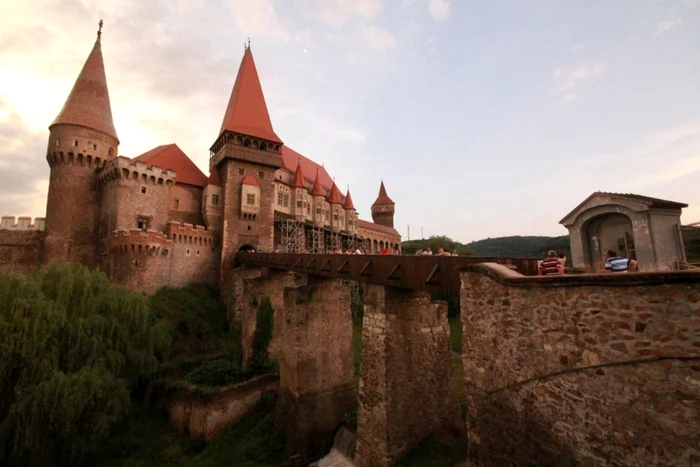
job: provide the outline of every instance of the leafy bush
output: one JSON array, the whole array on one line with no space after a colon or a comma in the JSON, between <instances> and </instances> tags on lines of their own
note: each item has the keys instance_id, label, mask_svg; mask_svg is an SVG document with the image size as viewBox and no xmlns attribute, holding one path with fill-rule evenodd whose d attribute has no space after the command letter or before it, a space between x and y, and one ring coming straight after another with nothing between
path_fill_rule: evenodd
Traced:
<instances>
[{"instance_id":1,"label":"leafy bush","mask_svg":"<svg viewBox=\"0 0 700 467\"><path fill-rule=\"evenodd\" d=\"M205 362L195 369L187 374L186 378L190 383L206 387L224 386L232 383L238 380L241 376L240 367L230 360L226 359L219 359Z\"/></svg>"},{"instance_id":2,"label":"leafy bush","mask_svg":"<svg viewBox=\"0 0 700 467\"><path fill-rule=\"evenodd\" d=\"M111 428L128 414L131 408L130 393L141 379L155 373L159 361L168 353L171 341L170 325L150 314L147 297L111 284L103 273L90 271L83 266L66 264L48 264L32 276L0 273L0 412L0 465L78 465L86 454L108 437Z\"/></svg>"},{"instance_id":3,"label":"leafy bush","mask_svg":"<svg viewBox=\"0 0 700 467\"><path fill-rule=\"evenodd\" d=\"M252 354L249 363L249 369L252 374L262 374L270 371L273 366L269 358L268 348L272 338L274 322L274 310L269 298L264 298L260 304L256 316L256 326L253 338L252 347Z\"/></svg>"}]
</instances>

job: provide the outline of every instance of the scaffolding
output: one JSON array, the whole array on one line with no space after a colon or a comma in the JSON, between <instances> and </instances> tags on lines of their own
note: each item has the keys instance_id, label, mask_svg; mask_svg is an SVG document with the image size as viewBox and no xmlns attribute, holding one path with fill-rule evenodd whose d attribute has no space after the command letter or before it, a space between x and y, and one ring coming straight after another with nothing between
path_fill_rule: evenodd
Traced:
<instances>
[{"instance_id":1,"label":"scaffolding","mask_svg":"<svg viewBox=\"0 0 700 467\"><path fill-rule=\"evenodd\" d=\"M323 228L314 226L307 226L306 233L307 247L308 253L324 253L324 232Z\"/></svg>"},{"instance_id":2,"label":"scaffolding","mask_svg":"<svg viewBox=\"0 0 700 467\"><path fill-rule=\"evenodd\" d=\"M304 245L302 240L304 233L303 225L301 222L290 219L284 219L279 221L281 225L281 245L285 252L290 253L300 253Z\"/></svg>"},{"instance_id":3,"label":"scaffolding","mask_svg":"<svg viewBox=\"0 0 700 467\"><path fill-rule=\"evenodd\" d=\"M340 230L329 229L328 241L328 250L331 251L335 250L342 249L342 234Z\"/></svg>"}]
</instances>

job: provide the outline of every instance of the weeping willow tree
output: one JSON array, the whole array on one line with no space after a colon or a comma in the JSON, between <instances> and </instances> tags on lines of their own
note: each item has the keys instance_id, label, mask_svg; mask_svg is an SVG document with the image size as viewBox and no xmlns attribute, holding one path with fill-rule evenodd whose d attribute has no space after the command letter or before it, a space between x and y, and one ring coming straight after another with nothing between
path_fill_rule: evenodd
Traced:
<instances>
[{"instance_id":1,"label":"weeping willow tree","mask_svg":"<svg viewBox=\"0 0 700 467\"><path fill-rule=\"evenodd\" d=\"M169 350L171 335L169 325L151 314L146 296L130 292L109 282L103 273L90 271L79 265L49 264L32 276L0 273L0 465L77 465L108 436L112 426L126 416L132 405L130 394L141 379L156 371L159 359Z\"/></svg>"}]
</instances>

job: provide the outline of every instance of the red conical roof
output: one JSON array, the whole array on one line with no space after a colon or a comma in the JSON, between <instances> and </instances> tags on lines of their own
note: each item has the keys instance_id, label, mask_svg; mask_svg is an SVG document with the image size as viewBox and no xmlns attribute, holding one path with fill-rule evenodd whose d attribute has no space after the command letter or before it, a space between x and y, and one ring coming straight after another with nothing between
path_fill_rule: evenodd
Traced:
<instances>
[{"instance_id":1,"label":"red conical roof","mask_svg":"<svg viewBox=\"0 0 700 467\"><path fill-rule=\"evenodd\" d=\"M119 141L113 122L101 48L100 34L98 31L98 37L67 99L58 115L49 128L59 124L69 124L81 126L101 132Z\"/></svg>"},{"instance_id":2,"label":"red conical roof","mask_svg":"<svg viewBox=\"0 0 700 467\"><path fill-rule=\"evenodd\" d=\"M355 210L354 206L349 189L350 188L348 188L343 208L346 210Z\"/></svg>"},{"instance_id":3,"label":"red conical roof","mask_svg":"<svg viewBox=\"0 0 700 467\"><path fill-rule=\"evenodd\" d=\"M325 196L321 182L318 167L317 169L316 178L315 178L313 187L311 193L312 196Z\"/></svg>"},{"instance_id":4,"label":"red conical roof","mask_svg":"<svg viewBox=\"0 0 700 467\"><path fill-rule=\"evenodd\" d=\"M388 196L384 185L382 180L380 187L379 195L378 196L376 200L373 204L372 206L379 205L393 205L395 204Z\"/></svg>"},{"instance_id":5,"label":"red conical roof","mask_svg":"<svg viewBox=\"0 0 700 467\"><path fill-rule=\"evenodd\" d=\"M298 162L294 175L292 183L292 187L297 188L306 188L304 181L304 178L300 162Z\"/></svg>"},{"instance_id":6,"label":"red conical roof","mask_svg":"<svg viewBox=\"0 0 700 467\"><path fill-rule=\"evenodd\" d=\"M341 196L340 192L335 183L333 183L332 187L329 194L328 199L329 203L334 204L342 204L340 197Z\"/></svg>"},{"instance_id":7,"label":"red conical roof","mask_svg":"<svg viewBox=\"0 0 700 467\"><path fill-rule=\"evenodd\" d=\"M176 182L202 187L206 186L208 183L207 177L181 149L175 144L164 145L159 146L133 159L134 161L138 161L146 163L148 167L157 166L165 170L170 169L176 171Z\"/></svg>"},{"instance_id":8,"label":"red conical roof","mask_svg":"<svg viewBox=\"0 0 700 467\"><path fill-rule=\"evenodd\" d=\"M283 143L273 130L252 53L250 47L247 47L243 56L220 131L220 135L227 130L261 138L280 143Z\"/></svg>"}]
</instances>

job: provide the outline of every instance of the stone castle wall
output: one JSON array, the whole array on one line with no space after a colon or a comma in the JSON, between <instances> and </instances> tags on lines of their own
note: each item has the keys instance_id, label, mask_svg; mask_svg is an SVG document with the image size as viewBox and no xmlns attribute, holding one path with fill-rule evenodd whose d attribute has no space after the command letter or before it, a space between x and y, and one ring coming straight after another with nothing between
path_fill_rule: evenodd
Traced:
<instances>
[{"instance_id":1,"label":"stone castle wall","mask_svg":"<svg viewBox=\"0 0 700 467\"><path fill-rule=\"evenodd\" d=\"M34 272L42 263L43 240L45 235L43 231L39 230L33 230L11 229L0 228L0 271L14 272L28 274Z\"/></svg>"},{"instance_id":2,"label":"stone castle wall","mask_svg":"<svg viewBox=\"0 0 700 467\"><path fill-rule=\"evenodd\" d=\"M203 396L195 392L182 391L169 398L165 403L165 408L171 423L177 430L194 438L200 436L208 440L217 435L227 427L255 409L257 403L265 393L278 391L279 379L277 375L264 375L244 382L211 390L207 396Z\"/></svg>"},{"instance_id":3,"label":"stone castle wall","mask_svg":"<svg viewBox=\"0 0 700 467\"><path fill-rule=\"evenodd\" d=\"M200 283L217 284L220 250L219 237L217 232L206 230L204 226L194 226L190 224L181 224L177 222L169 222L166 227L166 233L169 239L173 242L172 253L169 266L167 285L171 287L182 287L192 283Z\"/></svg>"},{"instance_id":4,"label":"stone castle wall","mask_svg":"<svg viewBox=\"0 0 700 467\"><path fill-rule=\"evenodd\" d=\"M525 278L498 265L477 266L462 273L461 312L463 327L463 360L467 389L471 439L481 462L506 465L537 461L549 465L653 465L691 465L700 459L697 437L700 427L700 276L691 272Z\"/></svg>"}]
</instances>

